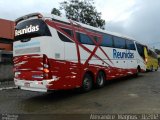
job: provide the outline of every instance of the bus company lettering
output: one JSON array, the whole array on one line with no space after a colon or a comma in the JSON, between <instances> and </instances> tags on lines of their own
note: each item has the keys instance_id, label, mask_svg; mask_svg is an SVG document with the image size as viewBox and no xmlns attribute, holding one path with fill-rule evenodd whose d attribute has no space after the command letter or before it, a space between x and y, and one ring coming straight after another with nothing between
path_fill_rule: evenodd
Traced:
<instances>
[{"instance_id":1,"label":"bus company lettering","mask_svg":"<svg viewBox=\"0 0 160 120\"><path fill-rule=\"evenodd\" d=\"M39 25L34 26L32 25L28 26L26 26L26 28L20 30L16 30L15 32L15 36L17 36L28 33L39 31Z\"/></svg>"},{"instance_id":2,"label":"bus company lettering","mask_svg":"<svg viewBox=\"0 0 160 120\"><path fill-rule=\"evenodd\" d=\"M115 49L113 49L113 57L114 59L118 59L122 58L120 59L127 58L134 58L134 53L130 53L132 52L126 50L126 52L120 52Z\"/></svg>"}]
</instances>

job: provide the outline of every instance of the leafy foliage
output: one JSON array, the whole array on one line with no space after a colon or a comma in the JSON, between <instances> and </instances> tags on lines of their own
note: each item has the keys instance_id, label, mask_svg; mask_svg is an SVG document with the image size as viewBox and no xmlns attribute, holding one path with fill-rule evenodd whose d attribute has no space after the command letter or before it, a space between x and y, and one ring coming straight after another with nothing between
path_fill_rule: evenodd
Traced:
<instances>
[{"instance_id":1,"label":"leafy foliage","mask_svg":"<svg viewBox=\"0 0 160 120\"><path fill-rule=\"evenodd\" d=\"M61 16L61 14L60 10L56 9L58 8L53 8L51 12L51 14L58 15L56 16Z\"/></svg>"},{"instance_id":2,"label":"leafy foliage","mask_svg":"<svg viewBox=\"0 0 160 120\"><path fill-rule=\"evenodd\" d=\"M69 19L70 19L87 24L92 26L97 27L104 29L105 21L106 20L101 19L101 12L97 12L97 11L94 5L94 1L92 0L66 0L68 1L61 2L60 5L60 10L64 10L65 12L66 17Z\"/></svg>"}]
</instances>

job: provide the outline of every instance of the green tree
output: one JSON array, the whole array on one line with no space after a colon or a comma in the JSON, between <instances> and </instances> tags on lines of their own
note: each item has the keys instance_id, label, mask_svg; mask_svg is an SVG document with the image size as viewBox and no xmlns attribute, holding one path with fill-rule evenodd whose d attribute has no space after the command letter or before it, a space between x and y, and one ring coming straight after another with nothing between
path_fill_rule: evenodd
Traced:
<instances>
[{"instance_id":1,"label":"green tree","mask_svg":"<svg viewBox=\"0 0 160 120\"><path fill-rule=\"evenodd\" d=\"M60 10L56 9L58 8L53 8L51 12L51 14L58 15L56 16L61 16L61 14Z\"/></svg>"},{"instance_id":2,"label":"green tree","mask_svg":"<svg viewBox=\"0 0 160 120\"><path fill-rule=\"evenodd\" d=\"M97 11L94 5L94 1L92 0L66 0L68 1L61 2L60 5L60 10L64 10L65 14L68 19L70 19L87 24L92 26L97 27L104 29L105 22L106 21L101 18L101 12L97 12Z\"/></svg>"}]
</instances>

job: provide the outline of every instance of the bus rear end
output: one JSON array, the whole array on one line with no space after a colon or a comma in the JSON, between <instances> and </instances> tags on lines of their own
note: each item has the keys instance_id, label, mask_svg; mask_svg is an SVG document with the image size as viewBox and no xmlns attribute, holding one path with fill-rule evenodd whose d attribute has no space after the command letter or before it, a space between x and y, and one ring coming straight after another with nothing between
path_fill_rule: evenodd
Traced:
<instances>
[{"instance_id":1,"label":"bus rear end","mask_svg":"<svg viewBox=\"0 0 160 120\"><path fill-rule=\"evenodd\" d=\"M158 63L158 57L156 53L152 50L146 47L145 52L145 56L146 66L146 70L149 71L153 71L153 70L157 71L159 66Z\"/></svg>"},{"instance_id":2,"label":"bus rear end","mask_svg":"<svg viewBox=\"0 0 160 120\"><path fill-rule=\"evenodd\" d=\"M50 47L49 47L52 36L48 27L44 20L41 18L40 14L30 14L30 15L23 17L19 18L21 19L16 20L15 41L13 45L14 63L14 71L15 75L14 80L16 85L20 88L26 90L36 91L47 92L47 87L53 80L50 73L50 68L48 56L51 57L50 52Z\"/></svg>"}]
</instances>

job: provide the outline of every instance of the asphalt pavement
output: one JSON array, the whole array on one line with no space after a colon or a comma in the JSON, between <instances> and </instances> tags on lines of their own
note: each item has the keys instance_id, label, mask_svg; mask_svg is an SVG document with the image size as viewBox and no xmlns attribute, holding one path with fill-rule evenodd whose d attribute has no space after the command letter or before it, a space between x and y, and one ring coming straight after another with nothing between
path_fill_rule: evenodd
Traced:
<instances>
[{"instance_id":1,"label":"asphalt pavement","mask_svg":"<svg viewBox=\"0 0 160 120\"><path fill-rule=\"evenodd\" d=\"M0 113L5 114L3 113L16 114L80 114L107 113L114 114L112 113L122 114L126 114L133 113L131 114L148 113L160 113L160 71L155 72L150 72L141 74L137 77L131 77L120 79L115 80L108 83L107 85L100 89L95 89L87 93L80 93L76 90L60 91L54 91L49 93L45 93L26 91L14 88L15 89L6 89L0 90Z\"/></svg>"}]
</instances>

